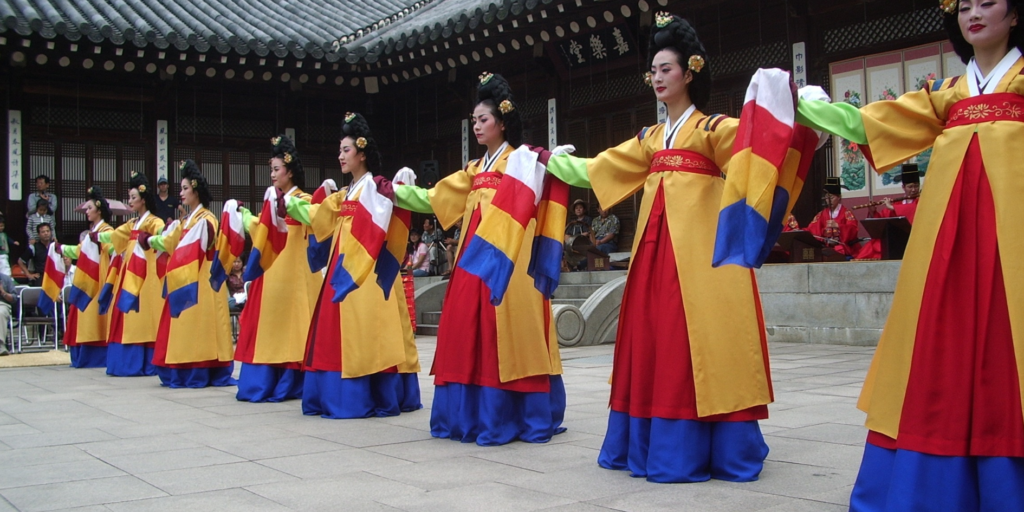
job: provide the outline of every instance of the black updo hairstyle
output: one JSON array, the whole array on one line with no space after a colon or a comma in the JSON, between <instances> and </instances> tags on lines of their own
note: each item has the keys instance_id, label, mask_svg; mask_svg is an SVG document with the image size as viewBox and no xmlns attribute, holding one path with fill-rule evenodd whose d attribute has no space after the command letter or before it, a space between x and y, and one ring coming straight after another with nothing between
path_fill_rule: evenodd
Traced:
<instances>
[{"instance_id":1,"label":"black updo hairstyle","mask_svg":"<svg viewBox=\"0 0 1024 512\"><path fill-rule=\"evenodd\" d=\"M948 13L940 7L945 28L948 36L954 48L955 53L960 57L963 63L967 64L975 54L973 46L966 41L960 28L958 19L959 1L955 1L952 13ZM1021 7L1024 6L1024 1L1018 0L1007 0L1007 16L1015 9L1018 15L1018 26L1012 27L1009 37L1009 47L1015 47L1024 53L1024 32L1020 27L1022 11Z\"/></svg>"},{"instance_id":2,"label":"black updo hairstyle","mask_svg":"<svg viewBox=\"0 0 1024 512\"><path fill-rule=\"evenodd\" d=\"M287 136L282 134L271 139L272 145L272 154L271 158L281 158L287 170L292 173L292 183L300 189L305 188L304 173L303 167L296 148L293 141Z\"/></svg>"},{"instance_id":3,"label":"black updo hairstyle","mask_svg":"<svg viewBox=\"0 0 1024 512\"><path fill-rule=\"evenodd\" d=\"M690 69L689 62L691 56L699 56L703 61L700 72L691 70L693 78L688 87L690 98L697 108L703 110L710 98L711 86L711 71L706 50L700 41L696 31L690 23L678 16L665 13L658 13L650 37L648 52L648 62L649 66L653 64L653 59L659 51L667 49L676 55L679 64L684 71Z\"/></svg>"},{"instance_id":4,"label":"black updo hairstyle","mask_svg":"<svg viewBox=\"0 0 1024 512\"><path fill-rule=\"evenodd\" d=\"M87 192L87 199L93 202L99 211L103 221L108 223L111 221L112 213L110 209L108 201L104 197L101 189L97 186L91 186Z\"/></svg>"},{"instance_id":5,"label":"black updo hairstyle","mask_svg":"<svg viewBox=\"0 0 1024 512\"><path fill-rule=\"evenodd\" d=\"M510 85L500 74L483 73L480 78L477 93L477 104L486 105L494 117L503 123L505 140L514 148L522 145L523 131L522 119L518 107L514 101ZM502 112L501 104L505 101L509 101L506 105L507 112Z\"/></svg>"},{"instance_id":6,"label":"black updo hairstyle","mask_svg":"<svg viewBox=\"0 0 1024 512\"><path fill-rule=\"evenodd\" d=\"M194 161L190 159L186 159L179 164L179 169L182 180L189 180L192 187L197 194L200 202L202 206L208 207L212 201L212 195L210 191L208 182Z\"/></svg>"},{"instance_id":7,"label":"black updo hairstyle","mask_svg":"<svg viewBox=\"0 0 1024 512\"><path fill-rule=\"evenodd\" d=\"M368 171L374 175L380 175L383 166L382 161L382 157L377 143L373 137L367 122L365 118L360 114L356 113L347 113L342 128L342 138L349 137L353 139L356 150L366 155L366 163ZM362 138L366 141L365 147L359 147L359 139Z\"/></svg>"},{"instance_id":8,"label":"black updo hairstyle","mask_svg":"<svg viewBox=\"0 0 1024 512\"><path fill-rule=\"evenodd\" d=\"M155 192L149 184L145 174L133 170L129 182L129 189L137 189L139 196L144 202L146 209L150 212L156 211L156 199Z\"/></svg>"}]
</instances>

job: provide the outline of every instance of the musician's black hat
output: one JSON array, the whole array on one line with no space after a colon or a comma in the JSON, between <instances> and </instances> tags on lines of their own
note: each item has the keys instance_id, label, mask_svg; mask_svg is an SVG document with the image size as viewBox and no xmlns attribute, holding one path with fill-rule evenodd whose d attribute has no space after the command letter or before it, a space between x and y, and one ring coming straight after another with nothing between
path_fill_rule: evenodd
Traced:
<instances>
[{"instance_id":1,"label":"musician's black hat","mask_svg":"<svg viewBox=\"0 0 1024 512\"><path fill-rule=\"evenodd\" d=\"M920 176L918 166L917 164L904 164L902 167L901 181L904 185L910 183L920 183Z\"/></svg>"}]
</instances>

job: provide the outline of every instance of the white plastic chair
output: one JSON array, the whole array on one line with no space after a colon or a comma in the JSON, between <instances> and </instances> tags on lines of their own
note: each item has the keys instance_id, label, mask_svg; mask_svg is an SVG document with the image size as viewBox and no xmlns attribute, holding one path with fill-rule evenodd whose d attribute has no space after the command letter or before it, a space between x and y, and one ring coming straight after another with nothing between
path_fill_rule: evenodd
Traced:
<instances>
[{"instance_id":1,"label":"white plastic chair","mask_svg":"<svg viewBox=\"0 0 1024 512\"><path fill-rule=\"evenodd\" d=\"M26 316L26 308L35 308L40 296L43 292L42 287L27 287L20 290L19 297L19 328L21 336L18 342L19 354L22 350L22 342L28 339L29 334L28 329L29 325L38 326L37 336L41 349L46 343L46 339L52 331L54 349L58 348L59 342L58 338L59 314L50 317L44 316Z\"/></svg>"}]
</instances>

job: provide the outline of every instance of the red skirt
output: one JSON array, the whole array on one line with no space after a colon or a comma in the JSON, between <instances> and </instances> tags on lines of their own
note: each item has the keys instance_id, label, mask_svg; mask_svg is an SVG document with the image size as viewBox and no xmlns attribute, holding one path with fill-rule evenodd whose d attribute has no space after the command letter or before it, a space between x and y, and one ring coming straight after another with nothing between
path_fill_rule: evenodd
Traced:
<instances>
[{"instance_id":1,"label":"red skirt","mask_svg":"<svg viewBox=\"0 0 1024 512\"><path fill-rule=\"evenodd\" d=\"M895 448L945 456L989 456L1024 457L1024 421L1008 306L997 237L995 207L976 134L972 140L953 190L938 233L924 288L909 378Z\"/></svg>"},{"instance_id":2,"label":"red skirt","mask_svg":"<svg viewBox=\"0 0 1024 512\"><path fill-rule=\"evenodd\" d=\"M612 410L625 413L632 417L712 421L748 421L768 418L768 410L765 404L730 413L701 417L697 413L696 394L686 316L670 231L668 226L663 188L659 187L654 198L651 211L640 242L633 257L622 301L614 358L610 406Z\"/></svg>"},{"instance_id":3,"label":"red skirt","mask_svg":"<svg viewBox=\"0 0 1024 512\"><path fill-rule=\"evenodd\" d=\"M452 271L438 328L437 343L432 371L437 386L453 383L483 386L517 392L550 392L550 376L538 375L501 383L499 371L496 310L489 300L490 292L487 286L477 277L456 266ZM466 247L473 238L480 221L480 211L478 207L472 214L462 247Z\"/></svg>"}]
</instances>

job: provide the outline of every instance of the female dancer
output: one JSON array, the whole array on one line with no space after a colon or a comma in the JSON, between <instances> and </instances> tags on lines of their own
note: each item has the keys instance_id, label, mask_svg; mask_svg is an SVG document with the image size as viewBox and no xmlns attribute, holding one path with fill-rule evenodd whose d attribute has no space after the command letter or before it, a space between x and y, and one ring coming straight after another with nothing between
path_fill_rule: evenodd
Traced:
<instances>
[{"instance_id":1,"label":"female dancer","mask_svg":"<svg viewBox=\"0 0 1024 512\"><path fill-rule=\"evenodd\" d=\"M504 300L498 307L490 303L490 291L479 278L454 265L440 321L433 367L435 390L431 418L431 435L486 446L505 444L517 439L529 442L545 442L564 429L560 426L564 416L565 400L561 363L549 302L534 286L526 271L530 260L531 244L523 244ZM488 208L505 171L508 156L522 141L521 117L515 106L509 85L501 75L484 73L478 88L478 102L473 113L474 130L478 143L488 148L484 158L470 162L466 169L450 174L429 191L408 185L395 186L399 207L424 213L434 213L444 228L449 228L461 218L466 228L458 252L474 237L483 211ZM527 228L526 240L533 240L534 227Z\"/></svg>"},{"instance_id":2,"label":"female dancer","mask_svg":"<svg viewBox=\"0 0 1024 512\"><path fill-rule=\"evenodd\" d=\"M307 238L310 234L308 228L287 215L288 243L269 269L251 283L245 308L240 316L240 328L235 357L242 365L238 381L237 400L254 402L277 402L301 397L303 386L302 360L311 317L323 279L321 272L310 272L306 257ZM305 186L303 168L294 144L288 137L282 135L272 138L271 179L279 193L309 201L312 197L301 189ZM248 232L257 220L249 213L243 224Z\"/></svg>"},{"instance_id":3,"label":"female dancer","mask_svg":"<svg viewBox=\"0 0 1024 512\"><path fill-rule=\"evenodd\" d=\"M711 82L706 53L693 27L680 17L659 12L649 42L650 78L656 97L669 108L666 123L642 130L639 135L590 159L556 155L548 163L548 170L568 183L593 188L602 208L610 208L642 188L644 192L627 284L624 292L615 349L608 429L598 462L604 468L626 470L653 482L697 482L713 478L731 481L756 481L768 451L757 421L766 418L772 397L765 330L753 271L731 265L712 269L712 258L724 181L721 176L729 163L739 121L721 116L707 116L698 109L709 101Z\"/></svg>"},{"instance_id":4,"label":"female dancer","mask_svg":"<svg viewBox=\"0 0 1024 512\"><path fill-rule=\"evenodd\" d=\"M326 277L319 293L309 331L304 360L305 379L302 400L304 414L336 419L391 416L421 408L418 380L419 361L401 282L396 278L386 298L380 286L370 280L350 293L339 303L332 302L335 292L331 282L339 270L344 243L359 228L353 215L361 193L372 186L386 193L391 183L373 174L380 172L381 158L377 145L364 118L357 114L346 114L338 160L343 174L352 175L352 183L315 205L294 196L286 198L288 216L312 227L317 239L323 243L332 238Z\"/></svg>"},{"instance_id":5,"label":"female dancer","mask_svg":"<svg viewBox=\"0 0 1024 512\"><path fill-rule=\"evenodd\" d=\"M181 312L177 319L171 316L171 295L166 301L160 318L153 360L162 385L174 388L198 388L210 386L230 386L236 383L232 377L233 353L226 289L215 293L209 284L211 260L219 220L206 208L212 199L207 181L193 161L185 160L178 166L181 173L181 203L190 210L191 214L166 235L139 237L144 248L167 252L171 257L171 267L175 260L175 251L185 246L179 245L192 230L206 230L208 234L208 246L199 248L204 253L194 265L199 265L196 303Z\"/></svg>"},{"instance_id":6,"label":"female dancer","mask_svg":"<svg viewBox=\"0 0 1024 512\"><path fill-rule=\"evenodd\" d=\"M85 311L79 311L77 307L72 306L68 315L65 342L70 349L72 367L81 368L107 367L107 345L109 316L105 310L101 315L99 300L91 300ZM111 210L99 187L93 186L88 189L85 213L90 223L90 233L96 233L112 231L112 227L108 224L111 218ZM115 248L110 244L104 244L100 247L98 275L102 278L107 274ZM79 259L80 253L79 246L70 246L64 245L61 254L72 259Z\"/></svg>"},{"instance_id":7,"label":"female dancer","mask_svg":"<svg viewBox=\"0 0 1024 512\"><path fill-rule=\"evenodd\" d=\"M967 75L932 81L926 88L905 94L896 100L874 102L859 110L846 104L800 101L797 121L857 141L873 167L881 173L934 145L928 176L928 189L921 197L890 314L857 405L867 413L868 438L859 475L851 497L852 511L975 511L1024 510L1024 377L1024 270L1018 262L1024 238L1021 228L1024 165L1012 149L1024 138L1024 36L1018 20L1023 2L1016 0L946 0L940 3L948 36L967 67Z\"/></svg>"},{"instance_id":8,"label":"female dancer","mask_svg":"<svg viewBox=\"0 0 1024 512\"><path fill-rule=\"evenodd\" d=\"M107 353L107 374L114 376L130 376L155 375L156 371L152 364L153 351L164 302L161 291L161 281L157 274L156 254L147 251L145 255L146 263L146 274L138 300L138 312L125 312L120 306L125 295L124 287L132 255L140 237L158 234L164 229L164 222L151 213L155 208L155 190L150 188L145 175L133 171L131 175L128 206L139 215L137 219L125 223L113 231L89 234L96 241L112 245L116 254L121 255L113 301L117 305L111 314Z\"/></svg>"}]
</instances>

